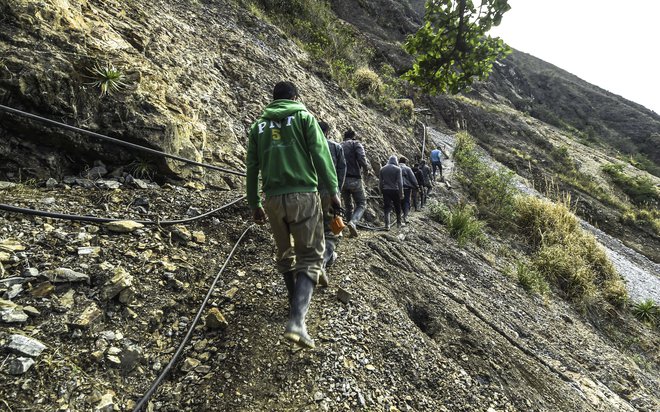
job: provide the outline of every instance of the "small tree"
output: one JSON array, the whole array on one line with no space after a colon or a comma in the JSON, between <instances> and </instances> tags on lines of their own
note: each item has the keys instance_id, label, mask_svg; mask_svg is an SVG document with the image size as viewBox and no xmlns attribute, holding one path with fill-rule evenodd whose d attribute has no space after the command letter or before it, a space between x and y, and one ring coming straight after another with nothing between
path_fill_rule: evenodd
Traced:
<instances>
[{"instance_id":1,"label":"small tree","mask_svg":"<svg viewBox=\"0 0 660 412\"><path fill-rule=\"evenodd\" d=\"M446 93L456 94L471 84L475 78L482 80L488 77L494 61L509 54L511 50L502 40L485 34L494 26L498 26L504 13L509 10L508 0L481 0L477 9L473 0L426 0L425 23L416 34L409 37L404 46L405 50L416 58L414 65L403 77L431 94Z\"/></svg>"}]
</instances>

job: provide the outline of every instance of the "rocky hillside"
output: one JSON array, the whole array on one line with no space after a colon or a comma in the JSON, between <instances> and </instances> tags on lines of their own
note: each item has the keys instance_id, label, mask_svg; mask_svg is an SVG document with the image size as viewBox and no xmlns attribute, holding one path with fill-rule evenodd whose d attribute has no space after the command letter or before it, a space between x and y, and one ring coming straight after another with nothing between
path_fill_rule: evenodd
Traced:
<instances>
[{"instance_id":1,"label":"rocky hillside","mask_svg":"<svg viewBox=\"0 0 660 412\"><path fill-rule=\"evenodd\" d=\"M660 336L657 328L637 321L627 307L573 302L554 289L542 295L522 287L512 270L531 246L517 234L487 227L480 243L463 244L426 209L413 213L410 225L387 232L362 230L359 238L342 239L339 259L330 272L331 287L316 290L308 320L317 349L298 351L281 338L286 317L285 288L273 265L274 247L267 227L252 226L245 205L239 202L209 217L183 225L152 224L130 228L0 212L0 406L8 411L131 411L178 349L217 273L220 279L181 357L149 403L148 411L368 410L375 411L660 411ZM417 108L427 108L428 116L394 113L383 96L364 95L333 65L323 61L265 10L264 1L126 1L0 0L0 104L189 158L237 170L244 169L246 129L268 101L272 85L283 78L297 82L308 109L334 126L334 137L348 126L357 130L375 170L391 153L417 157L420 146L419 120L432 125L427 146L446 144L451 153L455 131L467 129L490 154L541 190L546 177L579 195L578 212L653 259L660 249L653 223L653 205L638 207L601 167L616 160L613 148L620 137L638 145L637 135L621 124L601 123L608 137L590 143L578 135L579 121L568 115L561 125L532 111L543 95L543 107L560 118L569 99L541 93L534 67L518 53L502 63L492 81L463 96L430 98L403 86L399 97L413 97ZM242 178L160 159L0 111L0 203L69 214L160 222L197 216L243 196ZM384 62L401 71L408 60L397 44L419 23L421 1L332 1L339 26L351 33L363 33L375 71ZM454 186L435 185L432 201L452 206L470 201L466 187L455 179L449 163L447 173ZM371 198L366 223L379 227L381 209L372 175L367 181ZM637 115L640 133L653 132L658 116L625 102ZM123 75L116 91L104 95L99 87L109 67ZM624 173L659 180L627 162ZM221 274L220 269L243 232L245 236ZM583 176L609 191L599 192L581 180ZM647 278L658 278L657 266L647 265ZM613 106L622 102L600 91ZM563 86L593 92L594 86Z\"/></svg>"}]
</instances>

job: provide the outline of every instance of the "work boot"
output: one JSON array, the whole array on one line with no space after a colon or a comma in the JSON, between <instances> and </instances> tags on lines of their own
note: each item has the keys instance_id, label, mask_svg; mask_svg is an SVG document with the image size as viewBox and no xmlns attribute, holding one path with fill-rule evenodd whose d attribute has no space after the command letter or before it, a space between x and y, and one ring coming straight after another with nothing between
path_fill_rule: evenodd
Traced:
<instances>
[{"instance_id":1,"label":"work boot","mask_svg":"<svg viewBox=\"0 0 660 412\"><path fill-rule=\"evenodd\" d=\"M356 237L358 236L358 232L356 226L354 222L349 222L347 225L348 228L350 233L351 237Z\"/></svg>"},{"instance_id":2,"label":"work boot","mask_svg":"<svg viewBox=\"0 0 660 412\"><path fill-rule=\"evenodd\" d=\"M324 287L324 288L329 286L329 279L327 274L325 270L324 270L320 276L319 279L319 283L318 281L319 286Z\"/></svg>"},{"instance_id":3,"label":"work boot","mask_svg":"<svg viewBox=\"0 0 660 412\"><path fill-rule=\"evenodd\" d=\"M298 272L296 275L295 289L293 297L289 320L286 326L284 334L285 339L304 348L314 348L315 344L307 332L305 321L305 317L309 308L315 284L312 279L303 272Z\"/></svg>"},{"instance_id":4,"label":"work boot","mask_svg":"<svg viewBox=\"0 0 660 412\"><path fill-rule=\"evenodd\" d=\"M283 274L284 281L287 289L288 295L289 308L291 308L292 304L292 300L294 293L295 283L295 279L294 272L290 271Z\"/></svg>"},{"instance_id":5,"label":"work boot","mask_svg":"<svg viewBox=\"0 0 660 412\"><path fill-rule=\"evenodd\" d=\"M328 268L332 266L336 261L338 257L337 253L335 252L333 252L331 257L326 264L327 269Z\"/></svg>"}]
</instances>

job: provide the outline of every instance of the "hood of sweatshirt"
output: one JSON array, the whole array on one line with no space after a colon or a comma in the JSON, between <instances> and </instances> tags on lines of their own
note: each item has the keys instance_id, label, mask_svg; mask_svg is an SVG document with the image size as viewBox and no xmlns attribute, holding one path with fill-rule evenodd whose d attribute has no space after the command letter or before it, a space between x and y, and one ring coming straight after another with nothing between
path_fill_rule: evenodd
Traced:
<instances>
[{"instance_id":1,"label":"hood of sweatshirt","mask_svg":"<svg viewBox=\"0 0 660 412\"><path fill-rule=\"evenodd\" d=\"M302 103L290 100L284 99L279 99L271 102L264 110L261 117L265 119L278 121L285 118L297 112L302 111L306 111L305 107Z\"/></svg>"},{"instance_id":2,"label":"hood of sweatshirt","mask_svg":"<svg viewBox=\"0 0 660 412\"><path fill-rule=\"evenodd\" d=\"M398 160L396 156L397 155L393 155L389 158L388 163L389 164L390 164L398 166Z\"/></svg>"}]
</instances>

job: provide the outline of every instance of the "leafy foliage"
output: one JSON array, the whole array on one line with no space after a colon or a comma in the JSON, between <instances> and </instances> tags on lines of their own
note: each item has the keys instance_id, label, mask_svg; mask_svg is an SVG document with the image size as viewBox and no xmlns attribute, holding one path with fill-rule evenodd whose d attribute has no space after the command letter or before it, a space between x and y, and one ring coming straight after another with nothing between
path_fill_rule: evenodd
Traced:
<instances>
[{"instance_id":1,"label":"leafy foliage","mask_svg":"<svg viewBox=\"0 0 660 412\"><path fill-rule=\"evenodd\" d=\"M534 291L542 295L544 295L548 293L550 289L549 285L541 273L540 273L532 266L523 261L518 261L514 267L513 274L518 281L523 287L525 289L529 291Z\"/></svg>"},{"instance_id":2,"label":"leafy foliage","mask_svg":"<svg viewBox=\"0 0 660 412\"><path fill-rule=\"evenodd\" d=\"M330 75L336 78L342 86L351 86L351 75L357 67L366 66L373 52L351 26L344 24L338 20L327 2L319 0L252 0L262 9L269 20L281 28L296 39L299 43L313 58L326 63L330 70Z\"/></svg>"},{"instance_id":3,"label":"leafy foliage","mask_svg":"<svg viewBox=\"0 0 660 412\"><path fill-rule=\"evenodd\" d=\"M556 286L565 297L576 300L585 299L599 295L615 306L623 306L627 300L627 294L622 281L605 252L592 235L582 230L578 221L570 208L570 197L566 197L563 203L556 203L530 196L522 196L517 199L517 225L520 233L528 239L536 251L532 262L535 269Z\"/></svg>"},{"instance_id":4,"label":"leafy foliage","mask_svg":"<svg viewBox=\"0 0 660 412\"><path fill-rule=\"evenodd\" d=\"M515 188L512 183L513 173L505 168L494 169L482 162L476 150L476 145L473 138L465 132L460 132L457 136L456 148L454 152L454 158L460 169L458 177L462 184L466 186L471 196L476 199L480 214L486 217L489 222L495 226L505 225L513 218L515 211Z\"/></svg>"},{"instance_id":5,"label":"leafy foliage","mask_svg":"<svg viewBox=\"0 0 660 412\"><path fill-rule=\"evenodd\" d=\"M471 85L475 78L481 80L487 78L492 69L493 62L511 52L510 48L500 39L485 34L494 26L498 26L504 13L509 10L508 0L480 0L478 7L473 0L428 0L426 4L425 22L415 35L409 37L404 46L405 50L416 58L413 68L404 74L404 78L419 86L425 91L432 94L445 93L455 94Z\"/></svg>"},{"instance_id":6,"label":"leafy foliage","mask_svg":"<svg viewBox=\"0 0 660 412\"><path fill-rule=\"evenodd\" d=\"M463 246L469 241L480 241L483 237L483 231L484 223L478 220L475 215L475 209L472 205L466 204L460 204L452 209L441 203L434 203L430 205L429 214L433 219L447 226L450 236L456 239L459 245Z\"/></svg>"},{"instance_id":7,"label":"leafy foliage","mask_svg":"<svg viewBox=\"0 0 660 412\"><path fill-rule=\"evenodd\" d=\"M660 192L656 189L652 180L646 176L639 176L631 177L624 173L624 165L620 163L618 164L609 164L602 167L602 170L610 176L615 184L617 184L630 198L632 202L638 205L651 205L657 207L660 203Z\"/></svg>"}]
</instances>

